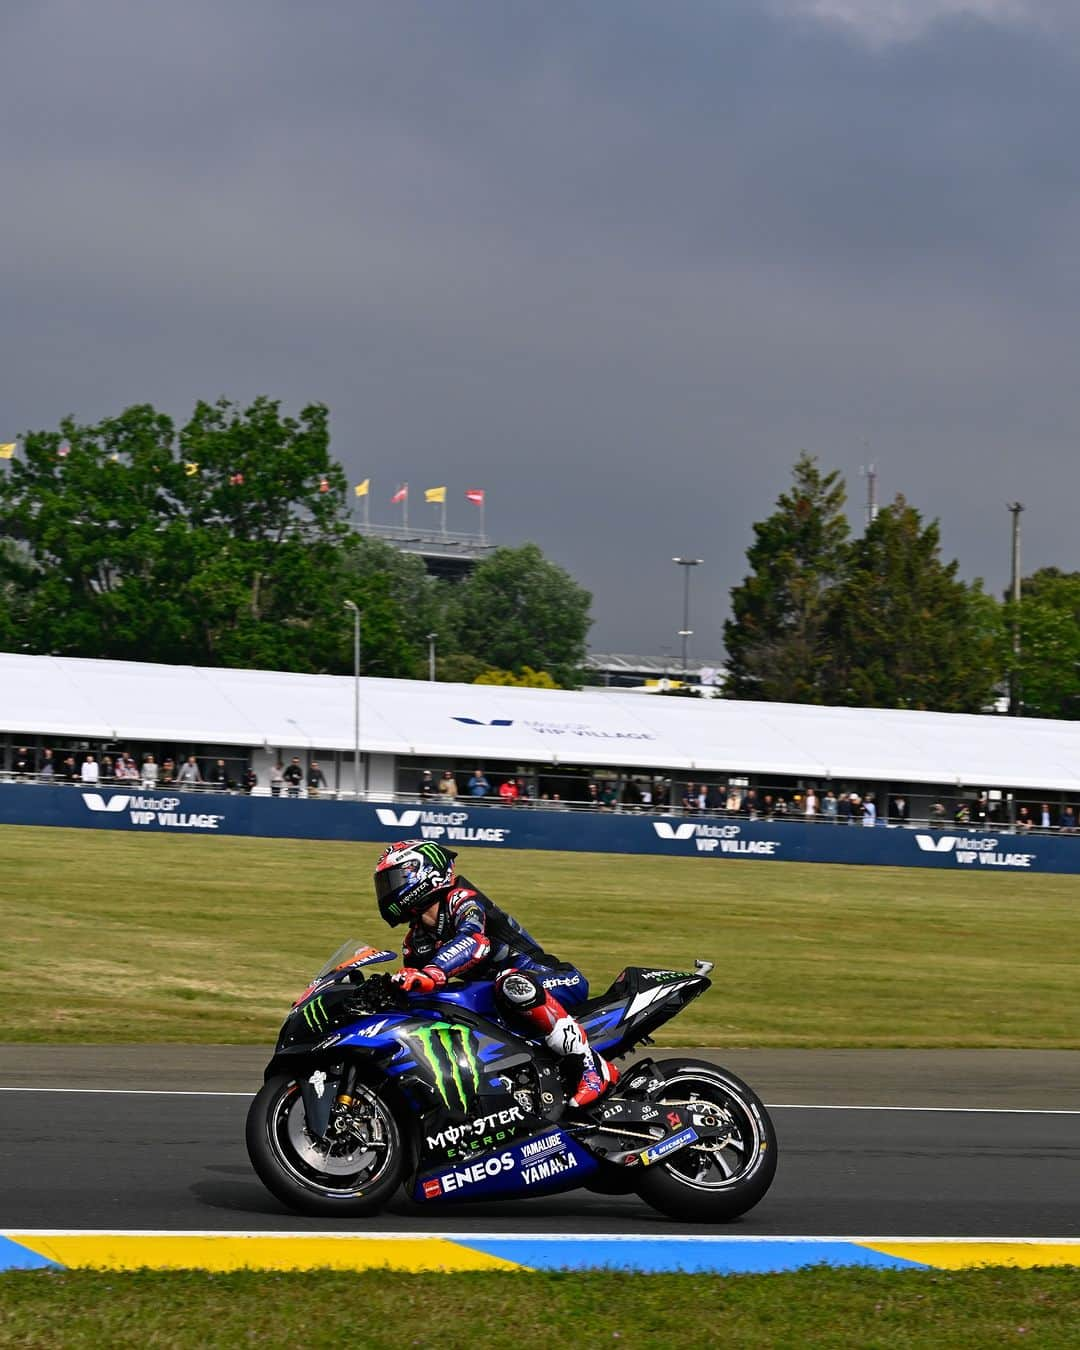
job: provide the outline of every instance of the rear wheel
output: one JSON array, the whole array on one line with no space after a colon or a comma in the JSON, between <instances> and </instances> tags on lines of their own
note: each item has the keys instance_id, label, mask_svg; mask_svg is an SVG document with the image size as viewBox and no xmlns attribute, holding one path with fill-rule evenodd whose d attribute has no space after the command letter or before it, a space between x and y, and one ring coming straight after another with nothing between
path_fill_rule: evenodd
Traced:
<instances>
[{"instance_id":1,"label":"rear wheel","mask_svg":"<svg viewBox=\"0 0 1080 1350\"><path fill-rule=\"evenodd\" d=\"M737 1218L759 1202L771 1186L777 1163L776 1134L765 1107L749 1086L723 1068L699 1060L662 1060L657 1066L664 1080L649 1099L661 1107L678 1108L692 1121L700 1140L674 1153L669 1160L652 1164L639 1173L636 1189L641 1197L658 1210L673 1217L701 1222L724 1222Z\"/></svg>"},{"instance_id":2,"label":"rear wheel","mask_svg":"<svg viewBox=\"0 0 1080 1350\"><path fill-rule=\"evenodd\" d=\"M299 1084L286 1074L269 1078L253 1101L247 1117L246 1140L250 1159L261 1180L278 1199L295 1210L313 1215L353 1217L374 1214L390 1199L400 1183L404 1161L400 1131L388 1105L372 1087L359 1082L352 1088L352 1105L334 1108L328 1138L319 1138L309 1131Z\"/></svg>"}]
</instances>

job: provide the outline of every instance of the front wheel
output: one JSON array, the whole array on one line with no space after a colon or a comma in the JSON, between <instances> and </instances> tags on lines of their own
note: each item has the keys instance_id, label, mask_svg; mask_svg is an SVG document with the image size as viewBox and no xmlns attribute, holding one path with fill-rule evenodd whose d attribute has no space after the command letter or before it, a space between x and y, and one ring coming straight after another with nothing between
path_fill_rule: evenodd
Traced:
<instances>
[{"instance_id":1,"label":"front wheel","mask_svg":"<svg viewBox=\"0 0 1080 1350\"><path fill-rule=\"evenodd\" d=\"M682 1059L659 1062L657 1076L663 1080L649 1098L660 1107L678 1107L691 1118L701 1139L675 1153L668 1161L653 1163L640 1174L636 1189L644 1201L671 1217L700 1222L729 1222L749 1210L764 1197L774 1178L777 1162L777 1138L766 1108L749 1086L725 1069L702 1061Z\"/></svg>"},{"instance_id":2,"label":"front wheel","mask_svg":"<svg viewBox=\"0 0 1080 1350\"><path fill-rule=\"evenodd\" d=\"M371 1086L358 1082L352 1087L352 1103L335 1107L327 1138L316 1137L308 1130L304 1105L298 1082L286 1074L269 1078L252 1102L247 1118L246 1142L252 1165L266 1187L282 1202L299 1212L322 1216L360 1217L377 1213L400 1185L404 1162L400 1131L388 1104Z\"/></svg>"}]
</instances>

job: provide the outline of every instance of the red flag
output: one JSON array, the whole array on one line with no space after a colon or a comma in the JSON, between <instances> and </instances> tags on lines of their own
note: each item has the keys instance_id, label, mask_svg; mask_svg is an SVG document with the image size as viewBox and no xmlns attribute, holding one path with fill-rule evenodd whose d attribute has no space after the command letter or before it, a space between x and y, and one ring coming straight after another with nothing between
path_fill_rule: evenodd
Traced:
<instances>
[{"instance_id":1,"label":"red flag","mask_svg":"<svg viewBox=\"0 0 1080 1350\"><path fill-rule=\"evenodd\" d=\"M470 502L479 506L484 506L485 494L484 490L475 489L465 490L465 498Z\"/></svg>"},{"instance_id":2,"label":"red flag","mask_svg":"<svg viewBox=\"0 0 1080 1350\"><path fill-rule=\"evenodd\" d=\"M397 504L406 500L408 493L408 485L406 484L397 490L391 498L391 504Z\"/></svg>"}]
</instances>

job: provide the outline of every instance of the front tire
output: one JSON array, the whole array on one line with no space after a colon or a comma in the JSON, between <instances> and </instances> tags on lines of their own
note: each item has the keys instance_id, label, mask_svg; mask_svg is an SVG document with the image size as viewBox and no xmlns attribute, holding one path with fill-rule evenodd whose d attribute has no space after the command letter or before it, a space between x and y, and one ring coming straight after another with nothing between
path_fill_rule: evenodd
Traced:
<instances>
[{"instance_id":1,"label":"front tire","mask_svg":"<svg viewBox=\"0 0 1080 1350\"><path fill-rule=\"evenodd\" d=\"M720 1127L710 1125L702 1141L680 1150L668 1160L648 1165L635 1187L643 1200L670 1217L699 1222L729 1222L752 1208L764 1197L774 1178L777 1162L776 1134L765 1106L749 1086L727 1070L703 1061L679 1059L659 1062L657 1066L664 1081L649 1098L659 1106L678 1107L705 1120L721 1122Z\"/></svg>"},{"instance_id":2,"label":"front tire","mask_svg":"<svg viewBox=\"0 0 1080 1350\"><path fill-rule=\"evenodd\" d=\"M265 1186L282 1202L298 1212L321 1216L360 1217L376 1214L399 1187L405 1162L400 1130L388 1104L375 1089L358 1081L352 1089L353 1103L341 1117L343 1127L330 1144L308 1132L299 1082L288 1075L277 1075L267 1080L253 1101L247 1117L246 1142L252 1165ZM341 1114L337 1107L331 1125Z\"/></svg>"}]
</instances>

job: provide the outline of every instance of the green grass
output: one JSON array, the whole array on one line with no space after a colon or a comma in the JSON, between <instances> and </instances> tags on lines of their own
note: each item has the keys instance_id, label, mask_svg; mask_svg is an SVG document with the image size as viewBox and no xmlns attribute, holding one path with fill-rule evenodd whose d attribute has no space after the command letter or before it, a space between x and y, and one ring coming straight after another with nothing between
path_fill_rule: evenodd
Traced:
<instances>
[{"instance_id":1,"label":"green grass","mask_svg":"<svg viewBox=\"0 0 1080 1350\"><path fill-rule=\"evenodd\" d=\"M521 919L548 949L582 966L597 991L626 963L684 967L698 955L716 960L715 988L661 1033L667 1043L758 1046L1080 1047L1076 994L1080 981L1080 889L1071 877L765 863L748 861L475 850L460 859L468 876ZM349 936L397 944L375 913L369 878L379 845L0 827L1 1040L87 1042L267 1042L290 1002L330 951Z\"/></svg>"},{"instance_id":2,"label":"green grass","mask_svg":"<svg viewBox=\"0 0 1080 1350\"><path fill-rule=\"evenodd\" d=\"M416 1345L514 1347L568 1344L577 1347L701 1346L888 1347L1076 1346L1080 1314L1080 1269L996 1269L954 1273L823 1269L782 1275L723 1277L605 1273L533 1274L388 1275L384 1272L272 1274L133 1273L11 1273L0 1277L0 1347L142 1347L307 1346L410 1347Z\"/></svg>"}]
</instances>

